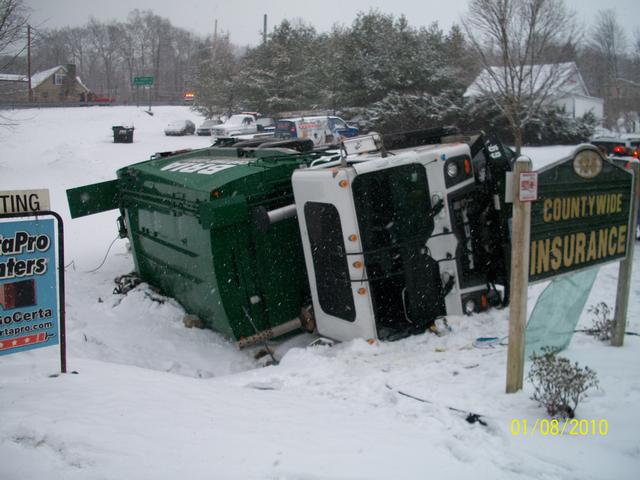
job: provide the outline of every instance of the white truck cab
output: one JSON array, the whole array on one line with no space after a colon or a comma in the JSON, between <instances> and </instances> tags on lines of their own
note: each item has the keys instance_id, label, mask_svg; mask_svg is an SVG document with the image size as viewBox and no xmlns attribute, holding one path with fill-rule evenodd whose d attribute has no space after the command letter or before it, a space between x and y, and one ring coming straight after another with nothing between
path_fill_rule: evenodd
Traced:
<instances>
[{"instance_id":1,"label":"white truck cab","mask_svg":"<svg viewBox=\"0 0 640 480\"><path fill-rule=\"evenodd\" d=\"M317 327L321 335L341 341L357 338L390 339L408 332L424 331L439 317L449 314L459 315L479 310L482 303L486 303L486 281L474 278L474 259L469 213L475 187L469 145L459 144L431 145L398 151L394 155L383 158L378 154L360 155L357 162L343 162L340 166L307 168L294 171L292 182Z\"/></svg>"}]
</instances>

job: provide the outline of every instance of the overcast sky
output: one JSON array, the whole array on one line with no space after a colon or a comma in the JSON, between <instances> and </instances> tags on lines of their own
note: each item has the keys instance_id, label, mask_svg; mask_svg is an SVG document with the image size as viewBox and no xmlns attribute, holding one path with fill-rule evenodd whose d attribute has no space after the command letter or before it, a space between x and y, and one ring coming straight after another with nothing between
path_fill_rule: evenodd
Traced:
<instances>
[{"instance_id":1,"label":"overcast sky","mask_svg":"<svg viewBox=\"0 0 640 480\"><path fill-rule=\"evenodd\" d=\"M84 25L91 16L104 21L115 19L123 21L132 9L153 10L156 14L169 19L173 25L205 36L213 33L215 19L217 19L219 31L228 31L233 42L239 45L254 45L259 43L264 13L268 15L269 30L285 18L301 18L315 26L318 31L328 31L334 23L350 24L357 12L376 8L386 13L405 14L413 26L424 26L436 21L445 29L458 20L461 14L466 10L467 0L395 0L387 1L365 0L163 0L23 0L31 10L32 25L44 28ZM576 12L579 20L586 25L593 22L599 10L606 8L615 8L619 21L625 29L629 40L634 38L633 30L640 31L640 0L565 0L568 7Z\"/></svg>"}]
</instances>

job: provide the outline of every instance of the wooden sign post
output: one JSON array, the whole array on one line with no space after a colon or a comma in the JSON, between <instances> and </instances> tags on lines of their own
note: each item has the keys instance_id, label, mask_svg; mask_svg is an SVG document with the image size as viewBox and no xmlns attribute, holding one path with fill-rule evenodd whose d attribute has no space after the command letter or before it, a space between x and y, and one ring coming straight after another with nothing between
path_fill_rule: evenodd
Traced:
<instances>
[{"instance_id":1,"label":"wooden sign post","mask_svg":"<svg viewBox=\"0 0 640 480\"><path fill-rule=\"evenodd\" d=\"M521 174L532 171L532 161L525 157L520 157L515 164L513 179L512 251L511 256L510 298L509 315L509 335L507 365L507 380L506 393L514 393L522 389L523 383L525 341L525 333L527 314L527 301L529 266L529 248L531 205L530 201L521 201Z\"/></svg>"},{"instance_id":2,"label":"wooden sign post","mask_svg":"<svg viewBox=\"0 0 640 480\"><path fill-rule=\"evenodd\" d=\"M634 186L635 198L632 202L631 215L631 228L629 232L627 241L630 245L626 259L620 261L614 319L614 326L611 341L612 346L623 346L625 332L632 271L635 236L637 227L638 197L640 193L640 165L635 162L632 166L634 174Z\"/></svg>"}]
</instances>

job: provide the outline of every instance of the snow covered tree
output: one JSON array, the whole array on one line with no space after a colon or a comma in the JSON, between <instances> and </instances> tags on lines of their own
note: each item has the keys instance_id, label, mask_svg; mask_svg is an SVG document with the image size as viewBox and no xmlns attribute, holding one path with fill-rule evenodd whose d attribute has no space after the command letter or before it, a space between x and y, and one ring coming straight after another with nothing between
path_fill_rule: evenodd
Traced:
<instances>
[{"instance_id":1,"label":"snow covered tree","mask_svg":"<svg viewBox=\"0 0 640 480\"><path fill-rule=\"evenodd\" d=\"M238 94L238 87L240 67L240 61L236 55L235 48L231 43L227 34L219 38L214 39L211 49L201 49L200 54L201 58L193 81L193 85L196 95L196 104L193 108L209 118L224 113L233 113L235 109L239 107L241 103Z\"/></svg>"},{"instance_id":2,"label":"snow covered tree","mask_svg":"<svg viewBox=\"0 0 640 480\"><path fill-rule=\"evenodd\" d=\"M318 96L318 88L311 72L318 55L316 30L312 27L300 21L283 20L281 24L277 25L269 36L266 43L248 51L243 62L240 87L246 102L246 107L265 113L308 108L313 106Z\"/></svg>"},{"instance_id":3,"label":"snow covered tree","mask_svg":"<svg viewBox=\"0 0 640 480\"><path fill-rule=\"evenodd\" d=\"M577 38L574 16L566 10L563 0L471 0L463 25L470 41L480 60L483 69L479 84L480 94L489 97L508 122L518 155L522 146L525 127L552 98L557 91L568 79L567 67L561 62L566 60L566 50L570 51Z\"/></svg>"},{"instance_id":4,"label":"snow covered tree","mask_svg":"<svg viewBox=\"0 0 640 480\"><path fill-rule=\"evenodd\" d=\"M426 92L433 93L446 84L441 75L447 71L443 63L444 53L443 49L444 35L435 23L426 29L417 30L409 25L405 16L397 17L373 10L366 13L359 13L350 28L341 32L340 41L336 46L337 54L342 59L340 71L342 86L338 96L339 102L345 106L367 106L383 99L391 93L417 95Z\"/></svg>"},{"instance_id":5,"label":"snow covered tree","mask_svg":"<svg viewBox=\"0 0 640 480\"><path fill-rule=\"evenodd\" d=\"M480 65L469 44L465 37L463 29L459 25L454 24L444 38L444 64L449 71L448 75L452 81L457 83L461 87L465 87L470 84L480 71ZM449 84L450 89L455 84Z\"/></svg>"}]
</instances>

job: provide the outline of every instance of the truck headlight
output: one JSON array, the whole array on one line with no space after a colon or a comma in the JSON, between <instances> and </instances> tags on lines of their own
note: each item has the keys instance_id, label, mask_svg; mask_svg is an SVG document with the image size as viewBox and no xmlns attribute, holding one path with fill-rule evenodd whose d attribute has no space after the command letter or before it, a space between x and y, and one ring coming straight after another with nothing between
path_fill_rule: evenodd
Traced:
<instances>
[{"instance_id":1,"label":"truck headlight","mask_svg":"<svg viewBox=\"0 0 640 480\"><path fill-rule=\"evenodd\" d=\"M466 314L471 314L475 311L476 305L474 300L470 299L465 302L464 309Z\"/></svg>"},{"instance_id":2,"label":"truck headlight","mask_svg":"<svg viewBox=\"0 0 640 480\"><path fill-rule=\"evenodd\" d=\"M457 163L453 162L451 162L446 166L447 175L452 178L456 177L458 174L458 167Z\"/></svg>"}]
</instances>

